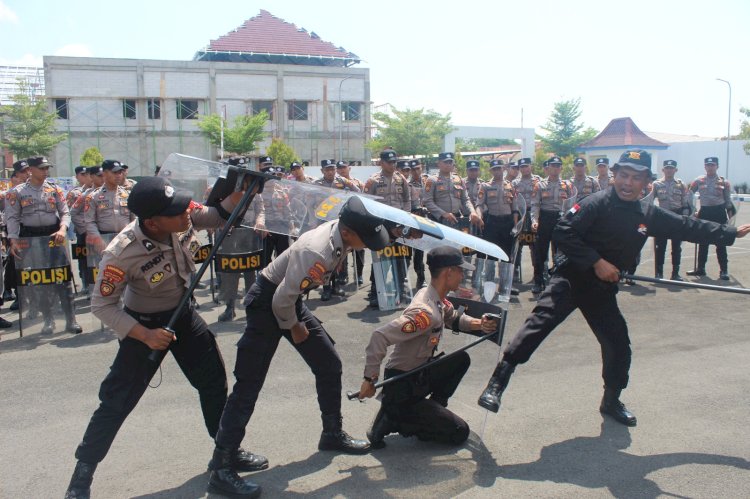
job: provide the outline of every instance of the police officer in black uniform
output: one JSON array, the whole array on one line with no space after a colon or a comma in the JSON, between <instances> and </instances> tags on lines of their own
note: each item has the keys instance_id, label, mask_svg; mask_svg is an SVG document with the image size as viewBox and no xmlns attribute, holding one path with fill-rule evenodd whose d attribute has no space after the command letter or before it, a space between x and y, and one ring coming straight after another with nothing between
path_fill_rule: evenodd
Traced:
<instances>
[{"instance_id":1,"label":"police officer in black uniform","mask_svg":"<svg viewBox=\"0 0 750 499\"><path fill-rule=\"evenodd\" d=\"M592 329L601 346L603 365L604 393L599 412L609 415L624 425L636 426L636 418L619 400L621 390L627 387L631 353L627 326L616 301L617 285L621 270L631 268L649 236L676 238L702 243L731 245L737 237L743 237L750 232L750 224L735 228L678 215L662 208L640 202L642 191L651 178L651 158L648 152L641 150L628 150L612 168L615 174L613 188L600 191L585 198L569 210L553 231L553 239L559 244L555 268L549 284L541 295L532 313L507 347L479 401L479 405L495 412L499 411L500 399L516 366L527 361L546 337L575 309L579 309Z\"/></svg>"}]
</instances>

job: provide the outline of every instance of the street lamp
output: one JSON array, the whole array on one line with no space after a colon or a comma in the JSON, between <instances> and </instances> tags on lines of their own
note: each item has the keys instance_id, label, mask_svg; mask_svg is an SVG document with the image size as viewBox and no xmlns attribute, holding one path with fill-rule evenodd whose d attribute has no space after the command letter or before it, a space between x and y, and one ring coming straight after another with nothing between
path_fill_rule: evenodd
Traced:
<instances>
[{"instance_id":1,"label":"street lamp","mask_svg":"<svg viewBox=\"0 0 750 499\"><path fill-rule=\"evenodd\" d=\"M723 82L727 84L729 89L728 119L727 130L727 144L726 161L725 178L728 179L729 165L729 159L730 137L731 113L731 97L732 93L731 86L730 82L724 79L716 78L716 80Z\"/></svg>"},{"instance_id":2,"label":"street lamp","mask_svg":"<svg viewBox=\"0 0 750 499\"><path fill-rule=\"evenodd\" d=\"M338 94L340 111L339 114L340 119L339 142L339 161L343 160L343 103L341 99L342 84L347 80L353 78L354 74L342 79L339 85L339 92Z\"/></svg>"}]
</instances>

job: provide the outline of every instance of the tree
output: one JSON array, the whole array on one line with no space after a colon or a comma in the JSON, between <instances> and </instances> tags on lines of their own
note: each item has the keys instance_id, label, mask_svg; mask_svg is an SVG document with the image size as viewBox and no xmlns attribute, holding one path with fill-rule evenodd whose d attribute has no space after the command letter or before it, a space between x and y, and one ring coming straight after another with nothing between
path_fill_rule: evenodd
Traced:
<instances>
[{"instance_id":1,"label":"tree","mask_svg":"<svg viewBox=\"0 0 750 499\"><path fill-rule=\"evenodd\" d=\"M741 127L740 132L736 137L738 139L750 139L750 121L747 119L743 119L741 123ZM750 118L750 108L741 107L740 111L746 118ZM750 155L750 141L744 144L743 147L746 154Z\"/></svg>"},{"instance_id":2,"label":"tree","mask_svg":"<svg viewBox=\"0 0 750 499\"><path fill-rule=\"evenodd\" d=\"M584 123L577 123L581 115L580 98L555 103L554 108L546 124L540 128L548 132L547 136L540 137L546 152L555 154L561 157L575 154L578 146L594 137L598 132L590 127L584 129Z\"/></svg>"},{"instance_id":3,"label":"tree","mask_svg":"<svg viewBox=\"0 0 750 499\"><path fill-rule=\"evenodd\" d=\"M376 137L368 143L368 148L373 151L380 151L387 147L393 148L401 156L432 155L442 151L445 136L455 129L450 123L451 118L450 113L443 115L431 110L418 109L414 110L408 109L402 111L392 107L392 114L377 112L373 114L373 120L378 128Z\"/></svg>"},{"instance_id":4,"label":"tree","mask_svg":"<svg viewBox=\"0 0 750 499\"><path fill-rule=\"evenodd\" d=\"M217 114L213 114L201 117L197 126L206 134L211 144L217 147L221 147L221 133L223 120L223 148L225 152L236 155L248 155L257 149L257 143L261 141L266 134L264 129L268 120L268 115L264 110L251 116L247 115L241 115L235 118L233 126L229 127L227 121Z\"/></svg>"},{"instance_id":5,"label":"tree","mask_svg":"<svg viewBox=\"0 0 750 499\"><path fill-rule=\"evenodd\" d=\"M103 156L97 147L90 147L84 151L79 160L79 164L82 166L96 166L100 165L104 160Z\"/></svg>"},{"instance_id":6,"label":"tree","mask_svg":"<svg viewBox=\"0 0 750 499\"><path fill-rule=\"evenodd\" d=\"M281 139L273 138L271 145L266 149L266 154L274 159L274 164L288 168L293 161L301 162L301 160L292 147L283 142Z\"/></svg>"},{"instance_id":7,"label":"tree","mask_svg":"<svg viewBox=\"0 0 750 499\"><path fill-rule=\"evenodd\" d=\"M66 139L67 135L55 132L55 125L56 113L47 112L47 104L44 98L35 96L27 79L18 79L18 92L11 97L12 104L0 107L0 113L4 114L4 139L1 145L11 151L16 157L21 158L37 155L49 155L55 146Z\"/></svg>"}]
</instances>

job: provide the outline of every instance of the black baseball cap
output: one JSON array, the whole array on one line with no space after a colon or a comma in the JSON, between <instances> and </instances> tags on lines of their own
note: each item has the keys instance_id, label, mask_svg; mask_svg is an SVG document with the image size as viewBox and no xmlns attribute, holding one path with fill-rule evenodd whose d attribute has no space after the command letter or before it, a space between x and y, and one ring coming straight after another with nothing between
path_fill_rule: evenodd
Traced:
<instances>
[{"instance_id":1,"label":"black baseball cap","mask_svg":"<svg viewBox=\"0 0 750 499\"><path fill-rule=\"evenodd\" d=\"M230 157L227 161L228 164L234 166L239 166L244 165L249 163L249 158L248 158L244 156L233 156L235 157Z\"/></svg>"},{"instance_id":2,"label":"black baseball cap","mask_svg":"<svg viewBox=\"0 0 750 499\"><path fill-rule=\"evenodd\" d=\"M380 154L380 159L384 161L391 162L395 162L397 159L397 154L394 150L390 149L385 149L387 150L383 150Z\"/></svg>"},{"instance_id":3,"label":"black baseball cap","mask_svg":"<svg viewBox=\"0 0 750 499\"><path fill-rule=\"evenodd\" d=\"M586 164L586 160L583 158L578 157L578 158L575 159L573 163L574 166L585 166Z\"/></svg>"},{"instance_id":4,"label":"black baseball cap","mask_svg":"<svg viewBox=\"0 0 750 499\"><path fill-rule=\"evenodd\" d=\"M117 172L123 170L124 170L122 163L116 160L107 159L102 162L101 166L103 170L109 170L113 172Z\"/></svg>"},{"instance_id":5,"label":"black baseball cap","mask_svg":"<svg viewBox=\"0 0 750 499\"><path fill-rule=\"evenodd\" d=\"M76 166L74 169L75 174L86 173L88 173L88 170L86 166Z\"/></svg>"},{"instance_id":6,"label":"black baseball cap","mask_svg":"<svg viewBox=\"0 0 750 499\"><path fill-rule=\"evenodd\" d=\"M499 159L494 159L490 161L490 168L493 169L498 167L502 167L504 164L503 160Z\"/></svg>"},{"instance_id":7,"label":"black baseball cap","mask_svg":"<svg viewBox=\"0 0 750 499\"><path fill-rule=\"evenodd\" d=\"M520 158L518 161L518 163L519 167L524 166L530 165L533 163L532 162L531 158L526 157L524 158Z\"/></svg>"},{"instance_id":8,"label":"black baseball cap","mask_svg":"<svg viewBox=\"0 0 750 499\"><path fill-rule=\"evenodd\" d=\"M379 251L386 247L390 242L390 236L384 224L382 219L370 215L365 208L361 199L357 196L352 196L346 202L341 209L339 215L339 219L341 223L356 233L368 249L375 251Z\"/></svg>"},{"instance_id":9,"label":"black baseball cap","mask_svg":"<svg viewBox=\"0 0 750 499\"><path fill-rule=\"evenodd\" d=\"M438 160L443 161L453 161L455 158L455 154L452 152L440 152L438 156Z\"/></svg>"},{"instance_id":10,"label":"black baseball cap","mask_svg":"<svg viewBox=\"0 0 750 499\"><path fill-rule=\"evenodd\" d=\"M431 271L447 267L457 266L467 270L475 270L475 266L465 261L463 256L460 250L451 246L439 246L429 251L427 255L427 264Z\"/></svg>"},{"instance_id":11,"label":"black baseball cap","mask_svg":"<svg viewBox=\"0 0 750 499\"><path fill-rule=\"evenodd\" d=\"M303 165L300 163L295 161L290 164L290 171L293 170L300 168L302 168Z\"/></svg>"},{"instance_id":12,"label":"black baseball cap","mask_svg":"<svg viewBox=\"0 0 750 499\"><path fill-rule=\"evenodd\" d=\"M547 164L548 166L555 165L562 165L562 161L560 157L557 156L553 156L547 160Z\"/></svg>"},{"instance_id":13,"label":"black baseball cap","mask_svg":"<svg viewBox=\"0 0 750 499\"><path fill-rule=\"evenodd\" d=\"M713 164L718 165L719 163L718 157L706 157L704 161L704 165Z\"/></svg>"},{"instance_id":14,"label":"black baseball cap","mask_svg":"<svg viewBox=\"0 0 750 499\"><path fill-rule=\"evenodd\" d=\"M341 168L349 166L349 163L346 161L341 160L336 163L336 169Z\"/></svg>"},{"instance_id":15,"label":"black baseball cap","mask_svg":"<svg viewBox=\"0 0 750 499\"><path fill-rule=\"evenodd\" d=\"M411 169L411 162L408 160L398 160L396 164L397 168L402 170L405 169Z\"/></svg>"},{"instance_id":16,"label":"black baseball cap","mask_svg":"<svg viewBox=\"0 0 750 499\"><path fill-rule=\"evenodd\" d=\"M262 156L258 158L258 162L260 165L267 164L273 164L273 158L269 156Z\"/></svg>"},{"instance_id":17,"label":"black baseball cap","mask_svg":"<svg viewBox=\"0 0 750 499\"><path fill-rule=\"evenodd\" d=\"M415 159L410 161L410 167L412 168L419 167L422 165L422 161L418 159Z\"/></svg>"},{"instance_id":18,"label":"black baseball cap","mask_svg":"<svg viewBox=\"0 0 750 499\"><path fill-rule=\"evenodd\" d=\"M510 162L507 166L512 169L519 169L520 167L520 165L515 162Z\"/></svg>"},{"instance_id":19,"label":"black baseball cap","mask_svg":"<svg viewBox=\"0 0 750 499\"><path fill-rule=\"evenodd\" d=\"M626 150L621 156L617 163L614 164L613 169L617 169L618 167L625 166L637 171L646 171L651 172L651 156L646 150Z\"/></svg>"},{"instance_id":20,"label":"black baseball cap","mask_svg":"<svg viewBox=\"0 0 750 499\"><path fill-rule=\"evenodd\" d=\"M596 164L597 166L602 165L609 165L609 159L607 158L599 158L596 160Z\"/></svg>"},{"instance_id":21,"label":"black baseball cap","mask_svg":"<svg viewBox=\"0 0 750 499\"><path fill-rule=\"evenodd\" d=\"M549 166L549 160L545 160L542 164L543 167L546 168Z\"/></svg>"},{"instance_id":22,"label":"black baseball cap","mask_svg":"<svg viewBox=\"0 0 750 499\"><path fill-rule=\"evenodd\" d=\"M103 174L103 170L101 166L91 166L93 167L88 167L88 173L92 175L101 175Z\"/></svg>"},{"instance_id":23,"label":"black baseball cap","mask_svg":"<svg viewBox=\"0 0 750 499\"><path fill-rule=\"evenodd\" d=\"M677 162L674 160L665 160L663 163L663 168L677 168Z\"/></svg>"},{"instance_id":24,"label":"black baseball cap","mask_svg":"<svg viewBox=\"0 0 750 499\"><path fill-rule=\"evenodd\" d=\"M160 176L144 177L133 187L127 201L128 208L141 219L147 219L156 216L175 216L184 213L190 205L192 198L190 191L175 189L166 178Z\"/></svg>"},{"instance_id":25,"label":"black baseball cap","mask_svg":"<svg viewBox=\"0 0 750 499\"><path fill-rule=\"evenodd\" d=\"M43 156L34 156L26 159L28 166L33 167L54 167L53 163L50 163L47 157Z\"/></svg>"},{"instance_id":26,"label":"black baseball cap","mask_svg":"<svg viewBox=\"0 0 750 499\"><path fill-rule=\"evenodd\" d=\"M28 168L29 166L27 160L23 159L24 160L19 160L14 163L13 164L13 168L14 172L19 172L24 170Z\"/></svg>"},{"instance_id":27,"label":"black baseball cap","mask_svg":"<svg viewBox=\"0 0 750 499\"><path fill-rule=\"evenodd\" d=\"M480 167L480 162L475 160L470 160L466 162L466 168L467 170L472 169L479 169Z\"/></svg>"},{"instance_id":28,"label":"black baseball cap","mask_svg":"<svg viewBox=\"0 0 750 499\"><path fill-rule=\"evenodd\" d=\"M336 163L334 159L325 159L321 161L321 168L328 168L335 167Z\"/></svg>"}]
</instances>

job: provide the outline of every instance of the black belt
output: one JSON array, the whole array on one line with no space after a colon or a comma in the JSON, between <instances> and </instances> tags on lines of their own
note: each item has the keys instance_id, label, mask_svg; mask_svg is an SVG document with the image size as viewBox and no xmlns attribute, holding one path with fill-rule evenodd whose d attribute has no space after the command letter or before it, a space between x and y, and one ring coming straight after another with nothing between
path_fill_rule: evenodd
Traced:
<instances>
[{"instance_id":1,"label":"black belt","mask_svg":"<svg viewBox=\"0 0 750 499\"><path fill-rule=\"evenodd\" d=\"M124 311L143 325L149 327L152 325L155 327L161 327L166 326L174 313L175 309L160 312L148 313L144 313L135 311L126 306L125 305ZM181 316L193 312L193 307L192 300L189 300Z\"/></svg>"},{"instance_id":2,"label":"black belt","mask_svg":"<svg viewBox=\"0 0 750 499\"><path fill-rule=\"evenodd\" d=\"M53 225L32 227L21 225L19 233L19 237L28 237L47 236L52 234L58 231L60 227L59 222Z\"/></svg>"}]
</instances>

